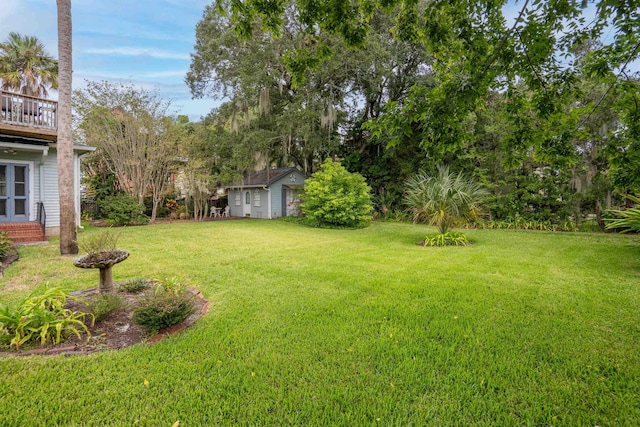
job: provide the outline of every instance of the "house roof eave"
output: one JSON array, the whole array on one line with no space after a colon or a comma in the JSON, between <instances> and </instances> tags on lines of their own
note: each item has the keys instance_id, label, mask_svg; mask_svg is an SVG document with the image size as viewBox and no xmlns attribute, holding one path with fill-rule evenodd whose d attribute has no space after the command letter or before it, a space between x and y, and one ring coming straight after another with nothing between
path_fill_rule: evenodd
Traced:
<instances>
[{"instance_id":1,"label":"house roof eave","mask_svg":"<svg viewBox=\"0 0 640 427\"><path fill-rule=\"evenodd\" d=\"M4 149L5 152L26 152L37 153L41 154L40 164L44 164L49 152L49 145L44 145L28 144L13 142L6 142L0 141L0 149Z\"/></svg>"},{"instance_id":2,"label":"house roof eave","mask_svg":"<svg viewBox=\"0 0 640 427\"><path fill-rule=\"evenodd\" d=\"M306 179L308 177L296 167L285 167L287 168L270 169L269 171L263 170L254 172L244 177L243 183L235 182L224 187L225 189L244 188L263 188L267 189L275 183L282 180L288 175L294 172L296 172Z\"/></svg>"},{"instance_id":3,"label":"house roof eave","mask_svg":"<svg viewBox=\"0 0 640 427\"><path fill-rule=\"evenodd\" d=\"M73 151L78 154L80 155L89 153L93 152L98 148L96 147L90 146L82 144L77 143L73 143ZM49 147L57 149L57 143L51 143L50 142Z\"/></svg>"},{"instance_id":4,"label":"house roof eave","mask_svg":"<svg viewBox=\"0 0 640 427\"><path fill-rule=\"evenodd\" d=\"M233 185L225 186L222 188L231 190L238 189L246 189L261 188L266 190L269 186L267 185L257 184L255 185Z\"/></svg>"}]
</instances>

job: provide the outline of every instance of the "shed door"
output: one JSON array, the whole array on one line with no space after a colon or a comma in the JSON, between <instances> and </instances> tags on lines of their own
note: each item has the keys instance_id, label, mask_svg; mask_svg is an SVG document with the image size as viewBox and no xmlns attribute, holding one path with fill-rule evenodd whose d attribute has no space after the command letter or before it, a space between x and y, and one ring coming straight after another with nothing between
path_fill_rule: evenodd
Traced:
<instances>
[{"instance_id":1,"label":"shed door","mask_svg":"<svg viewBox=\"0 0 640 427\"><path fill-rule=\"evenodd\" d=\"M282 186L282 216L299 216L299 202L298 193L297 189L289 186Z\"/></svg>"},{"instance_id":2,"label":"shed door","mask_svg":"<svg viewBox=\"0 0 640 427\"><path fill-rule=\"evenodd\" d=\"M250 191L245 191L244 195L243 210L243 216L250 216L251 212L251 195Z\"/></svg>"},{"instance_id":3,"label":"shed door","mask_svg":"<svg viewBox=\"0 0 640 427\"><path fill-rule=\"evenodd\" d=\"M24 165L8 164L0 164L0 222L15 222L28 221L29 214L28 209L29 205L28 198L28 166Z\"/></svg>"}]
</instances>

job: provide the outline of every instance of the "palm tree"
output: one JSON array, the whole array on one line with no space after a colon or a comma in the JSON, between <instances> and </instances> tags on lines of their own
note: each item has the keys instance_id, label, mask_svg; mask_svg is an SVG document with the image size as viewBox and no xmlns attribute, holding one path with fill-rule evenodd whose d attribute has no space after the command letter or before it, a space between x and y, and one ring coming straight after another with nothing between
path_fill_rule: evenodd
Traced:
<instances>
[{"instance_id":1,"label":"palm tree","mask_svg":"<svg viewBox=\"0 0 640 427\"><path fill-rule=\"evenodd\" d=\"M47 87L58 88L58 62L46 52L44 46L35 36L23 36L18 33L11 32L4 43L0 43L0 89L9 90L32 96L47 97Z\"/></svg>"},{"instance_id":2,"label":"palm tree","mask_svg":"<svg viewBox=\"0 0 640 427\"><path fill-rule=\"evenodd\" d=\"M71 102L72 84L72 34L71 5L70 0L57 0L58 26L58 44L60 63L59 102L57 152L58 178L60 217L60 255L69 255L78 253L73 177L73 146L71 122L72 118Z\"/></svg>"},{"instance_id":3,"label":"palm tree","mask_svg":"<svg viewBox=\"0 0 640 427\"><path fill-rule=\"evenodd\" d=\"M424 221L436 226L441 234L444 234L460 220L468 220L476 218L481 214L481 204L487 191L461 173L456 174L449 171L448 166L438 166L436 175L430 176L421 172L407 180L404 201L406 205L413 214L414 223Z\"/></svg>"}]
</instances>

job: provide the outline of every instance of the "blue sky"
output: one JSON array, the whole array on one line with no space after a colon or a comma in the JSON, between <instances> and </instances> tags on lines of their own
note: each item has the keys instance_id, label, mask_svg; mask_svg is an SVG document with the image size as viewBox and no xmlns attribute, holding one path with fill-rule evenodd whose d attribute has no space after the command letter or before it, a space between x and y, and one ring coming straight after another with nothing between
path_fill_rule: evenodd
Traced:
<instances>
[{"instance_id":1,"label":"blue sky","mask_svg":"<svg viewBox=\"0 0 640 427\"><path fill-rule=\"evenodd\" d=\"M190 64L190 57L195 41L195 26L201 18L204 8L212 0L72 0L74 89L82 88L86 80L107 80L115 82L132 83L146 89L157 90L162 98L172 101L172 109L179 114L188 114L193 121L208 113L220 101L206 100L193 100L184 79ZM4 40L10 31L38 37L45 45L50 54L57 57L57 16L55 0L0 0L0 39Z\"/></svg>"}]
</instances>

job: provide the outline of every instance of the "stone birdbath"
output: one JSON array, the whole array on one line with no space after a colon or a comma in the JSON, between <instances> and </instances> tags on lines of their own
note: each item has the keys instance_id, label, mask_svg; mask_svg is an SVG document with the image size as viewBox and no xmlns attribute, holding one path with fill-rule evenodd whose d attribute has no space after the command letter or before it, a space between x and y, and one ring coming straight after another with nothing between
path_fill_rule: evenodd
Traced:
<instances>
[{"instance_id":1,"label":"stone birdbath","mask_svg":"<svg viewBox=\"0 0 640 427\"><path fill-rule=\"evenodd\" d=\"M73 265L79 268L96 268L100 270L100 279L99 290L102 294L113 290L112 266L125 260L129 257L129 252L122 250L111 250L84 255L74 260Z\"/></svg>"}]
</instances>

